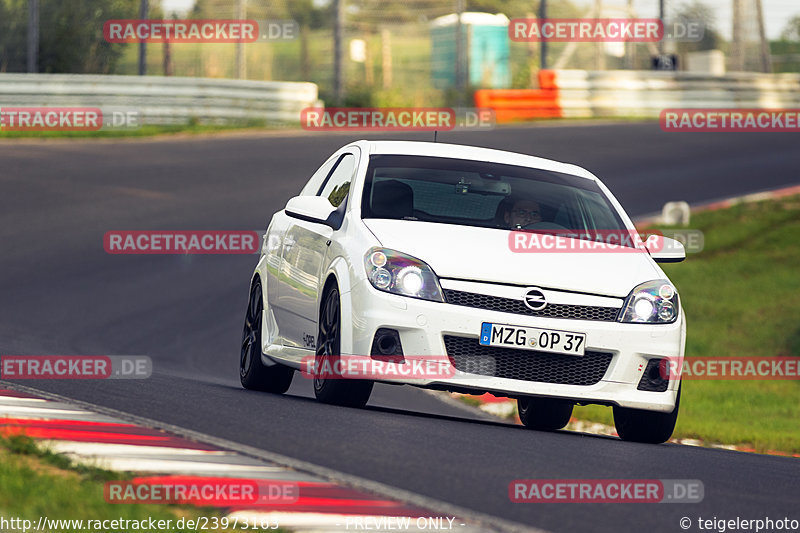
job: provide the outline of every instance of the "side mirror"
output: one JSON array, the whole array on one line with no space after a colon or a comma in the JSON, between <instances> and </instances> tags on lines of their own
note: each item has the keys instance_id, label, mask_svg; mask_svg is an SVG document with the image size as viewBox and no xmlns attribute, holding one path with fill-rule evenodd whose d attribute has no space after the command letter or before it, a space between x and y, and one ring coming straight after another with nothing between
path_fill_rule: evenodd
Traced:
<instances>
[{"instance_id":1,"label":"side mirror","mask_svg":"<svg viewBox=\"0 0 800 533\"><path fill-rule=\"evenodd\" d=\"M684 261L686 257L684 245L680 241L667 237L659 236L658 238L652 240L648 239L646 246L652 258L658 263L672 263Z\"/></svg>"},{"instance_id":2,"label":"side mirror","mask_svg":"<svg viewBox=\"0 0 800 533\"><path fill-rule=\"evenodd\" d=\"M337 230L337 208L331 205L328 199L320 196L298 196L290 199L287 203L285 209L286 214L291 217L310 222L327 225Z\"/></svg>"}]
</instances>

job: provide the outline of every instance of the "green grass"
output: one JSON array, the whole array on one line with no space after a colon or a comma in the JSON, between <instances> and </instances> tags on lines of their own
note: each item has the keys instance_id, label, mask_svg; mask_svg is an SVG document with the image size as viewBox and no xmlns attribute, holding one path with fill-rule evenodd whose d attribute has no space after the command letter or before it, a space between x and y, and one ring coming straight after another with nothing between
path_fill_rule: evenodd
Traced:
<instances>
[{"instance_id":1,"label":"green grass","mask_svg":"<svg viewBox=\"0 0 800 533\"><path fill-rule=\"evenodd\" d=\"M473 407L479 407L484 403L475 395L462 395L457 398L462 402Z\"/></svg>"},{"instance_id":2,"label":"green grass","mask_svg":"<svg viewBox=\"0 0 800 533\"><path fill-rule=\"evenodd\" d=\"M40 516L56 520L82 519L87 520L111 520L115 519L146 520L151 517L155 520L172 520L170 531L194 531L175 527L178 519L182 517L190 518L220 516L218 510L169 505L112 504L105 502L102 483L111 480L126 479L126 475L85 466L73 465L69 459L41 448L27 437L0 438L0 515L6 519L18 518L32 521L35 529ZM77 531L74 527L50 528L50 531Z\"/></svg>"},{"instance_id":3,"label":"green grass","mask_svg":"<svg viewBox=\"0 0 800 533\"><path fill-rule=\"evenodd\" d=\"M201 134L231 131L263 130L270 129L298 128L297 124L284 126L274 125L267 126L261 121L253 121L237 125L226 125L201 124L192 119L189 123L182 125L147 125L134 129L127 129L88 131L12 131L0 129L0 139L35 138L108 138L131 137L146 137L163 135L186 134Z\"/></svg>"},{"instance_id":4,"label":"green grass","mask_svg":"<svg viewBox=\"0 0 800 533\"><path fill-rule=\"evenodd\" d=\"M183 125L148 125L133 129L116 129L92 131L12 131L0 129L0 143L4 139L23 139L38 138L42 139L89 138L120 138L153 137L157 136L183 134L194 135L227 132L246 131L273 131L290 129L300 131L300 124L275 124L267 125L260 121L253 121L238 125L225 125L199 124L195 120ZM538 119L521 121L498 125L502 127L516 127L537 122L563 123L593 121L637 122L652 121L652 118L634 117L598 117L594 118L576 118ZM382 105L395 106L399 107L410 103L405 101L392 102L393 95L391 91L378 91L373 95L364 97Z\"/></svg>"},{"instance_id":5,"label":"green grass","mask_svg":"<svg viewBox=\"0 0 800 533\"><path fill-rule=\"evenodd\" d=\"M86 479L103 482L108 481L129 479L130 476L117 472L106 470L83 464L73 463L67 456L55 453L39 445L31 438L21 435L14 435L0 440L0 446L4 447L13 454L20 456L28 456L38 458L42 462L62 470L72 470Z\"/></svg>"},{"instance_id":6,"label":"green grass","mask_svg":"<svg viewBox=\"0 0 800 533\"><path fill-rule=\"evenodd\" d=\"M690 254L683 263L662 266L679 291L687 317L686 357L718 356L800 356L800 196L778 200L738 205L728 209L694 214L691 226L704 232L705 248L700 254ZM683 385L681 409L674 437L696 438L711 442L749 446L761 451L800 452L800 380L748 380L730 381L686 380ZM609 424L613 423L611 409L597 406L577 407L573 413L579 418Z\"/></svg>"},{"instance_id":7,"label":"green grass","mask_svg":"<svg viewBox=\"0 0 800 533\"><path fill-rule=\"evenodd\" d=\"M122 138L151 137L182 134L193 135L243 131L265 131L290 130L301 131L299 123L295 124L273 124L268 126L261 122L238 125L221 125L199 124L194 121L184 125L167 125L161 126L149 125L134 129L103 130L93 131L4 131L0 128L0 143L4 139L22 139L39 138L43 139L88 138ZM548 122L555 124L568 125L572 122L596 121L601 122L611 120L615 122L643 122L655 120L653 118L639 117L615 117L569 118L565 117L556 119L535 119L501 124L497 127L517 127L535 123ZM379 92L372 98L384 104L386 99L392 99L392 92ZM389 106L401 106L409 102L395 102L388 101Z\"/></svg>"}]
</instances>

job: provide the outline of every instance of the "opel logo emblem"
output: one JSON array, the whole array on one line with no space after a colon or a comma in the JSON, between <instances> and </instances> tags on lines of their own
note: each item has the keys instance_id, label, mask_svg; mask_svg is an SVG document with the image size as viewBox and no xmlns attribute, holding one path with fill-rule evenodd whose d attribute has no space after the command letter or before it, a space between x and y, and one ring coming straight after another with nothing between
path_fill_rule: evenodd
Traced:
<instances>
[{"instance_id":1,"label":"opel logo emblem","mask_svg":"<svg viewBox=\"0 0 800 533\"><path fill-rule=\"evenodd\" d=\"M547 303L546 298L542 290L537 288L533 288L528 290L523 298L525 304L528 308L532 310L537 311L541 310L546 307Z\"/></svg>"}]
</instances>

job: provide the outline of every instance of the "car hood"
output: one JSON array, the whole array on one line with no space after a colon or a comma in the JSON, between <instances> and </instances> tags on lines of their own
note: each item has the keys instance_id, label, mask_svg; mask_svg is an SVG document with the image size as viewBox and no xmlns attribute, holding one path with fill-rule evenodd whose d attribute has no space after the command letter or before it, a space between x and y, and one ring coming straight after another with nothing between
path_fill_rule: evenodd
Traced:
<instances>
[{"instance_id":1,"label":"car hood","mask_svg":"<svg viewBox=\"0 0 800 533\"><path fill-rule=\"evenodd\" d=\"M439 277L541 287L625 298L638 283L665 277L645 252L589 252L575 253L553 252L519 253L511 251L508 240L512 232L508 230L402 220L367 219L362 220L383 246L415 257L427 263Z\"/></svg>"}]
</instances>

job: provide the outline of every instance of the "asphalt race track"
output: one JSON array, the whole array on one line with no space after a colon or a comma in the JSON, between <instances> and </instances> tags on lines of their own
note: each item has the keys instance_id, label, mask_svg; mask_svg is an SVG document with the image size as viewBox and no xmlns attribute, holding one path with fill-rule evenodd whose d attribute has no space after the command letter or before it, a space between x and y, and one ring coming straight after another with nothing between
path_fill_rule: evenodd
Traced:
<instances>
[{"instance_id":1,"label":"asphalt race track","mask_svg":"<svg viewBox=\"0 0 800 533\"><path fill-rule=\"evenodd\" d=\"M552 531L680 531L680 517L699 518L800 518L800 462L792 459L674 445L640 445L609 438L565 432L540 433L481 417L411 387L378 386L368 407L362 411L316 404L310 381L297 375L288 396L277 396L241 390L237 374L240 337L254 255L108 255L103 250L103 233L112 230L264 230L271 214L280 209L331 151L357 137L338 134L247 135L128 141L70 142L3 142L0 151L0 354L147 355L154 359L154 377L138 381L37 381L24 384L306 461L515 522ZM528 127L441 134L438 140L518 151L583 165L602 178L632 216L657 212L666 200L684 200L696 203L799 183L800 153L796 136L788 133L663 133L656 122L613 125ZM705 485L705 500L698 504L512 504L508 497L508 483L519 478L569 478L700 479ZM430 140L431 135L382 136Z\"/></svg>"}]
</instances>

